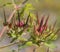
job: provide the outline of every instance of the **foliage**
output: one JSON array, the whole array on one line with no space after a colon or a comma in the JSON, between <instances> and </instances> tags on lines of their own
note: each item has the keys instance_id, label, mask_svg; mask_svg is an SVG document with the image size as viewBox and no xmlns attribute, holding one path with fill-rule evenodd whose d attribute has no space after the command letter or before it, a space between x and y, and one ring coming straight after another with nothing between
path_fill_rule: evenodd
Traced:
<instances>
[{"instance_id":1,"label":"foliage","mask_svg":"<svg viewBox=\"0 0 60 52\"><path fill-rule=\"evenodd\" d=\"M31 12L32 11L36 9L32 6L32 4L28 3L25 4L25 6L20 9L17 9L17 11L16 11L16 16L15 17L13 16L14 17L13 20L12 20L13 22L9 23L6 26L8 26L9 30L7 33L8 36L12 39L10 43L17 42L18 40L19 44L18 43L19 47L21 49L21 48L27 47L27 46L32 46L32 45L35 45L35 46L40 46L40 44L43 42L47 46L51 48L52 47L53 48L55 47L54 44L51 43L55 40L57 39L57 33L59 31L59 29L57 30L55 29L55 25L56 23L53 24L53 26L50 27L48 26L48 23L47 23L49 19L49 16L48 15L46 19L44 19L45 17L44 15L42 16L41 21L40 18L38 17L38 13L37 16ZM23 36L22 36L24 33L27 33L27 31L30 37L29 38L26 38ZM11 3L8 3L3 5L4 6L10 5ZM25 17L24 14L25 14ZM4 17L6 18L5 16ZM22 44L20 45L20 44ZM5 14L5 13L4 13ZM6 21L6 20L5 20ZM6 23L6 22L5 22ZM26 36L27 36L27 35Z\"/></svg>"}]
</instances>

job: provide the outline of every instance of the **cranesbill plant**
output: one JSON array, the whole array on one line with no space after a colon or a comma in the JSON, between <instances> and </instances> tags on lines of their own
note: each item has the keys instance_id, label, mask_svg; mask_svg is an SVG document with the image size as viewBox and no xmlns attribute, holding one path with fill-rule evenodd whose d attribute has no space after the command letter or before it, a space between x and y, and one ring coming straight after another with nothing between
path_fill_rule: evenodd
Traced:
<instances>
[{"instance_id":1,"label":"cranesbill plant","mask_svg":"<svg viewBox=\"0 0 60 52\"><path fill-rule=\"evenodd\" d=\"M26 3L25 6L24 5L21 9L17 8L15 14L17 14L12 16L13 18L11 22L7 22L6 19L5 11L3 7L3 9L5 22L4 24L4 28L6 26L8 26L7 36L8 34L9 38L13 39L10 41L10 44L6 46L0 47L0 49L10 46L14 45L15 44L19 45L18 46L19 51L21 48L24 48L28 46L35 46L40 47L41 43L42 43L50 48L53 46L50 46L52 42L56 40L58 35L56 34L58 33L60 29L55 29L55 26L56 22L50 27L48 26L49 14L45 19L45 15L44 15L40 18L39 18L37 13L35 17L35 13L34 15L31 11L35 9L33 8L32 4L30 4ZM29 35L28 38L25 38L23 34L26 33L25 37L26 36ZM24 2L22 3L24 4L27 0ZM35 49L32 51L35 52ZM12 3L7 3L10 4ZM3 6L5 6L4 4ZM17 7L16 5L15 7ZM25 17L24 15L25 13Z\"/></svg>"}]
</instances>

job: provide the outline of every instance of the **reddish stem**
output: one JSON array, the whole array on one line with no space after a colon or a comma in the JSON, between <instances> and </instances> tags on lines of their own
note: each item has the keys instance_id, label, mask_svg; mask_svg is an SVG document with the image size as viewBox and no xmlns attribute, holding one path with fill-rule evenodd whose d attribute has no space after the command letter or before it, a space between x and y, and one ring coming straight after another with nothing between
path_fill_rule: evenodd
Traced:
<instances>
[{"instance_id":1,"label":"reddish stem","mask_svg":"<svg viewBox=\"0 0 60 52\"><path fill-rule=\"evenodd\" d=\"M3 34L8 28L7 26L4 26L0 33L0 38L1 38ZM10 15L8 20L6 21L9 23L16 11L17 10L14 10L11 15Z\"/></svg>"}]
</instances>

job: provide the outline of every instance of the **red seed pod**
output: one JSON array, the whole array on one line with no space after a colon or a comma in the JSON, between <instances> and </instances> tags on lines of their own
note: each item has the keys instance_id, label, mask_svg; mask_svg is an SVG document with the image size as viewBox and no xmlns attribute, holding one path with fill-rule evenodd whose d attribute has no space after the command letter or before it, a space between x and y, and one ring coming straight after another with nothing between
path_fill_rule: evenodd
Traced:
<instances>
[{"instance_id":1,"label":"red seed pod","mask_svg":"<svg viewBox=\"0 0 60 52\"><path fill-rule=\"evenodd\" d=\"M44 29L44 26L42 26L39 32L42 33Z\"/></svg>"},{"instance_id":2,"label":"red seed pod","mask_svg":"<svg viewBox=\"0 0 60 52\"><path fill-rule=\"evenodd\" d=\"M44 15L41 20L39 26L38 31L40 31L43 26L44 19L45 15Z\"/></svg>"},{"instance_id":3,"label":"red seed pod","mask_svg":"<svg viewBox=\"0 0 60 52\"><path fill-rule=\"evenodd\" d=\"M44 30L43 31L47 29L47 23L49 18L49 14L48 17L47 17L43 26L44 26Z\"/></svg>"},{"instance_id":4,"label":"red seed pod","mask_svg":"<svg viewBox=\"0 0 60 52\"><path fill-rule=\"evenodd\" d=\"M25 26L24 25L24 22L22 21L18 22L16 22L16 26L21 27Z\"/></svg>"}]
</instances>

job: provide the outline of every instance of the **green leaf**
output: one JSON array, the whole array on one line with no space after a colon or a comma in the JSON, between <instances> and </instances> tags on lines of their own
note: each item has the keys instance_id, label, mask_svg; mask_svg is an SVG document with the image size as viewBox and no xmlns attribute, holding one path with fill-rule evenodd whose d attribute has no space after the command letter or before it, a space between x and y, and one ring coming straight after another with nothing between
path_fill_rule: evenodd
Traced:
<instances>
[{"instance_id":1,"label":"green leaf","mask_svg":"<svg viewBox=\"0 0 60 52\"><path fill-rule=\"evenodd\" d=\"M25 8L26 7L22 8L20 13L20 17L23 17L25 9Z\"/></svg>"},{"instance_id":2,"label":"green leaf","mask_svg":"<svg viewBox=\"0 0 60 52\"><path fill-rule=\"evenodd\" d=\"M51 38L52 40L56 40L58 36L56 35L58 34L54 34Z\"/></svg>"},{"instance_id":3,"label":"green leaf","mask_svg":"<svg viewBox=\"0 0 60 52\"><path fill-rule=\"evenodd\" d=\"M31 32L31 28L29 28L28 27L27 32Z\"/></svg>"},{"instance_id":4,"label":"green leaf","mask_svg":"<svg viewBox=\"0 0 60 52\"><path fill-rule=\"evenodd\" d=\"M21 36L24 31L24 29L20 31L19 33Z\"/></svg>"},{"instance_id":5,"label":"green leaf","mask_svg":"<svg viewBox=\"0 0 60 52\"><path fill-rule=\"evenodd\" d=\"M33 46L40 47L36 44L33 44Z\"/></svg>"},{"instance_id":6,"label":"green leaf","mask_svg":"<svg viewBox=\"0 0 60 52\"><path fill-rule=\"evenodd\" d=\"M33 6L31 5L33 4L27 3L25 6L25 11L28 15L30 11L35 10Z\"/></svg>"},{"instance_id":7,"label":"green leaf","mask_svg":"<svg viewBox=\"0 0 60 52\"><path fill-rule=\"evenodd\" d=\"M23 45L19 47L20 50L27 47L26 45Z\"/></svg>"},{"instance_id":8,"label":"green leaf","mask_svg":"<svg viewBox=\"0 0 60 52\"><path fill-rule=\"evenodd\" d=\"M15 38L17 36L15 35L17 34L13 33L11 34L12 38Z\"/></svg>"},{"instance_id":9,"label":"green leaf","mask_svg":"<svg viewBox=\"0 0 60 52\"><path fill-rule=\"evenodd\" d=\"M33 45L32 41L29 41L24 45L28 46L32 46Z\"/></svg>"},{"instance_id":10,"label":"green leaf","mask_svg":"<svg viewBox=\"0 0 60 52\"><path fill-rule=\"evenodd\" d=\"M52 48L56 48L56 47L53 43L44 43L44 45L49 46L47 47L54 49Z\"/></svg>"},{"instance_id":11,"label":"green leaf","mask_svg":"<svg viewBox=\"0 0 60 52\"><path fill-rule=\"evenodd\" d=\"M54 33L52 33L49 37L48 39L52 40L56 40L57 39L57 35Z\"/></svg>"},{"instance_id":12,"label":"green leaf","mask_svg":"<svg viewBox=\"0 0 60 52\"><path fill-rule=\"evenodd\" d=\"M19 35L18 40L23 41L27 41L27 39L20 36Z\"/></svg>"},{"instance_id":13,"label":"green leaf","mask_svg":"<svg viewBox=\"0 0 60 52\"><path fill-rule=\"evenodd\" d=\"M33 8L32 4L28 3L24 6L26 6L26 10L34 10L34 6Z\"/></svg>"},{"instance_id":14,"label":"green leaf","mask_svg":"<svg viewBox=\"0 0 60 52\"><path fill-rule=\"evenodd\" d=\"M25 43L21 43L23 44L19 46L19 49L22 49L28 47L26 44L26 42L23 42Z\"/></svg>"},{"instance_id":15,"label":"green leaf","mask_svg":"<svg viewBox=\"0 0 60 52\"><path fill-rule=\"evenodd\" d=\"M28 32L30 32L30 29L27 29Z\"/></svg>"},{"instance_id":16,"label":"green leaf","mask_svg":"<svg viewBox=\"0 0 60 52\"><path fill-rule=\"evenodd\" d=\"M36 16L32 13L30 13L30 17L35 20L36 20Z\"/></svg>"}]
</instances>

